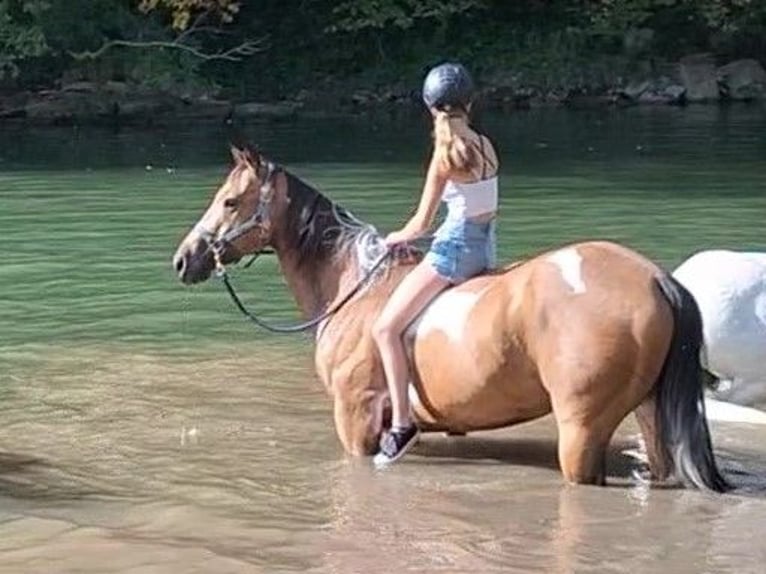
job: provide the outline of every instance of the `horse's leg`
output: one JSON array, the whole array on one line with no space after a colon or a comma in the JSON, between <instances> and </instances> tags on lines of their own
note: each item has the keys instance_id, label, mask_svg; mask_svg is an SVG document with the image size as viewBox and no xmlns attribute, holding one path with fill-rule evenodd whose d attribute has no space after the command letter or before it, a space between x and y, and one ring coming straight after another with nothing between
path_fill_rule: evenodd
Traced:
<instances>
[{"instance_id":1,"label":"horse's leg","mask_svg":"<svg viewBox=\"0 0 766 574\"><path fill-rule=\"evenodd\" d=\"M620 391L625 386L618 383L609 385L608 381L620 381L615 369L593 372L589 367L562 372L563 362L543 373L544 386L549 390L552 408L558 430L558 453L560 469L566 481L575 483L605 485L606 481L606 451L612 436L618 426L635 404L629 405ZM590 361L583 361L583 365L594 364Z\"/></svg>"},{"instance_id":2,"label":"horse's leg","mask_svg":"<svg viewBox=\"0 0 766 574\"><path fill-rule=\"evenodd\" d=\"M670 473L671 465L668 455L662 441L659 428L656 423L656 403L654 393L651 393L634 411L644 442L652 480L665 481Z\"/></svg>"},{"instance_id":3,"label":"horse's leg","mask_svg":"<svg viewBox=\"0 0 766 574\"><path fill-rule=\"evenodd\" d=\"M346 452L354 456L374 455L378 449L378 442L383 423L383 419L386 397L383 393L365 392L364 396L351 399L336 394L334 398L334 417L336 432Z\"/></svg>"},{"instance_id":4,"label":"horse's leg","mask_svg":"<svg viewBox=\"0 0 766 574\"><path fill-rule=\"evenodd\" d=\"M331 374L331 384L334 403L334 420L337 434L346 452L355 456L374 455L378 450L379 438L390 417L390 399L382 381L382 372L377 363L367 359L366 355L359 360L350 360L336 367Z\"/></svg>"},{"instance_id":5,"label":"horse's leg","mask_svg":"<svg viewBox=\"0 0 766 574\"><path fill-rule=\"evenodd\" d=\"M557 417L558 433L558 450L559 464L565 480L574 483L604 485L606 480L606 451L611 435L598 430L591 424L579 421L559 421Z\"/></svg>"}]
</instances>

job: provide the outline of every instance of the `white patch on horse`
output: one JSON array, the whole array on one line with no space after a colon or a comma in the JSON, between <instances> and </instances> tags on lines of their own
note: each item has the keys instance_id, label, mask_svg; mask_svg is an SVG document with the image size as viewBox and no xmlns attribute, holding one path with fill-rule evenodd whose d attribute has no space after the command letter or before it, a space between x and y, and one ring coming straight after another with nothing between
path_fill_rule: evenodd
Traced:
<instances>
[{"instance_id":1,"label":"white patch on horse","mask_svg":"<svg viewBox=\"0 0 766 574\"><path fill-rule=\"evenodd\" d=\"M407 331L407 338L421 337L433 331L443 332L452 342L459 343L463 342L463 333L470 313L476 303L483 294L483 290L479 292L461 291L449 289L436 297L423 312L410 326Z\"/></svg>"},{"instance_id":2,"label":"white patch on horse","mask_svg":"<svg viewBox=\"0 0 766 574\"><path fill-rule=\"evenodd\" d=\"M582 277L582 258L575 248L568 248L557 251L548 256L548 260L558 266L563 279L570 287L574 293L586 293L586 287Z\"/></svg>"}]
</instances>

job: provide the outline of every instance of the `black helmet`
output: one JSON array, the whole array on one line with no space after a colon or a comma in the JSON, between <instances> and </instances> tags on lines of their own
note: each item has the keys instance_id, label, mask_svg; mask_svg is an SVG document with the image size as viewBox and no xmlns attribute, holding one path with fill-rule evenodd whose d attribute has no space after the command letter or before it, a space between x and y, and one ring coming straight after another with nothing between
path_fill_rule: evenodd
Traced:
<instances>
[{"instance_id":1,"label":"black helmet","mask_svg":"<svg viewBox=\"0 0 766 574\"><path fill-rule=\"evenodd\" d=\"M458 107L467 108L473 98L474 88L473 80L465 67L457 63L444 63L431 69L425 79L422 94L425 104L429 107L440 109L447 107Z\"/></svg>"}]
</instances>

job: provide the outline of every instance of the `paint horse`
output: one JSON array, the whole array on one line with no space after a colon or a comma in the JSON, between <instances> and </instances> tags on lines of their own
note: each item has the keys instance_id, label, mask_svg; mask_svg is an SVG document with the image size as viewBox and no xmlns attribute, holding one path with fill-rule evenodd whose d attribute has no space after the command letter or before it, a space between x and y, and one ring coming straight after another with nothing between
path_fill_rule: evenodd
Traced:
<instances>
[{"instance_id":1,"label":"paint horse","mask_svg":"<svg viewBox=\"0 0 766 574\"><path fill-rule=\"evenodd\" d=\"M766 309L766 253L712 250L698 252L686 260L673 271L673 276L693 294L702 314L704 342L702 357L703 364L715 379L709 394L712 398L741 405L766 405Z\"/></svg>"},{"instance_id":2,"label":"paint horse","mask_svg":"<svg viewBox=\"0 0 766 574\"><path fill-rule=\"evenodd\" d=\"M729 486L717 468L705 415L699 350L702 342L701 317L692 295L667 273L631 249L608 242L586 242L567 246L504 269L496 269L443 292L409 328L406 335L411 357L414 416L424 431L464 432L505 427L553 413L558 429L558 459L567 482L605 484L605 453L615 429L628 414L634 411L647 446L647 456L654 479L666 479L672 471L687 485L722 492ZM234 166L199 221L180 244L172 262L181 281L190 284L208 279L218 262L223 266L270 247L278 258L284 278L304 316L314 317L334 311L318 325L315 336L316 372L333 399L336 432L346 451L354 455L373 455L391 413L383 372L370 329L393 288L414 265L411 259L388 258L385 267L372 264L386 248L373 227L362 222L297 177L253 151L234 149ZM340 307L335 305L362 283L364 287Z\"/></svg>"}]
</instances>

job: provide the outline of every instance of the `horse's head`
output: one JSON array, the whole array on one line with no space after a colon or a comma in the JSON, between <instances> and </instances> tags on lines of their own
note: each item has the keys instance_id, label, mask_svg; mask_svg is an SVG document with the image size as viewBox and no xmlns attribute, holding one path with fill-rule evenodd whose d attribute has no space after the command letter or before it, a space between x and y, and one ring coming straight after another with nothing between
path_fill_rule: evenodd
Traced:
<instances>
[{"instance_id":1,"label":"horse's head","mask_svg":"<svg viewBox=\"0 0 766 574\"><path fill-rule=\"evenodd\" d=\"M253 150L231 147L234 165L201 218L181 242L173 258L173 265L181 281L188 284L204 281L209 278L217 262L223 264L235 262L246 255L258 252L271 243L272 229L272 220L276 210L276 180L279 171L274 164L266 160Z\"/></svg>"}]
</instances>

